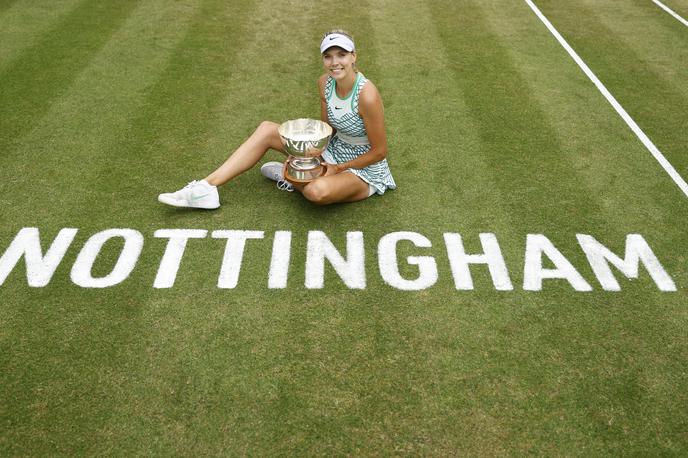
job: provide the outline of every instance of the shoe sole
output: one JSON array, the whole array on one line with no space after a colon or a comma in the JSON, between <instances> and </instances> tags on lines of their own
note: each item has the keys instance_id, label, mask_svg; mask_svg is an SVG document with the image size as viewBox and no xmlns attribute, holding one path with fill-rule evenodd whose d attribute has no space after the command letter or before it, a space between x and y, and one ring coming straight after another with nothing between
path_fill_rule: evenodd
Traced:
<instances>
[{"instance_id":1,"label":"shoe sole","mask_svg":"<svg viewBox=\"0 0 688 458\"><path fill-rule=\"evenodd\" d=\"M212 209L216 209L220 207L219 203L215 206L207 206L193 205L186 201L172 199L161 195L158 196L158 201L164 204L175 207L182 208L190 208L207 209L211 210Z\"/></svg>"}]
</instances>

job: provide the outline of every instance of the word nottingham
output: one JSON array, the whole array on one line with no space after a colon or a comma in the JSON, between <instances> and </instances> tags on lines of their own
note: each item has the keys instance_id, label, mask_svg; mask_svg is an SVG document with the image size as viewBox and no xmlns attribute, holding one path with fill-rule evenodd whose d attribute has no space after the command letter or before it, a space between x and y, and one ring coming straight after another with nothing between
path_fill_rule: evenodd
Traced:
<instances>
[{"instance_id":1,"label":"word nottingham","mask_svg":"<svg viewBox=\"0 0 688 458\"><path fill-rule=\"evenodd\" d=\"M73 283L83 288L108 288L124 282L135 269L144 245L144 234L134 229L116 228L101 231L91 235L80 249L71 269L70 278ZM589 234L576 234L576 239L588 262L600 288L606 291L619 291L621 287L615 275L621 274L630 279L638 278L641 264L660 291L676 291L676 285L641 234L627 234L623 257L613 252ZM237 287L243 263L246 243L271 243L271 257L266 286L271 289L287 288L292 254L292 231L279 231L269 234L259 230L213 230L209 238L226 240L217 280L217 287L231 289ZM358 231L346 232L346 247L336 247L325 232L309 230L307 237L304 287L310 289L323 289L325 281L325 262L329 263L343 283L350 289L365 289L367 284L364 234ZM423 253L433 246L431 240L417 232L400 231L386 234L376 241L377 263L380 277L387 285L400 290L423 290L431 287L439 280L438 265L434 256L417 254L400 259L398 246L401 242ZM27 227L20 229L0 258L0 287L23 258L25 263L27 283L31 287L46 287L78 234L77 228L62 228L43 254L39 228ZM443 234L443 243L456 290L474 290L471 268L480 265L487 266L495 290L509 291L514 289L497 237L492 233L478 234L482 249L476 253L466 253L461 234L448 232ZM544 234L526 234L522 289L529 291L541 291L545 280L567 281L575 291L590 291L594 288ZM210 231L198 229L159 229L152 234L154 238L167 239L166 249L160 260L153 284L153 288L170 288L174 286L187 244L191 239L206 239ZM112 239L121 239L121 249L110 273L94 276L93 267L105 243ZM399 267L416 266L412 269Z\"/></svg>"}]
</instances>

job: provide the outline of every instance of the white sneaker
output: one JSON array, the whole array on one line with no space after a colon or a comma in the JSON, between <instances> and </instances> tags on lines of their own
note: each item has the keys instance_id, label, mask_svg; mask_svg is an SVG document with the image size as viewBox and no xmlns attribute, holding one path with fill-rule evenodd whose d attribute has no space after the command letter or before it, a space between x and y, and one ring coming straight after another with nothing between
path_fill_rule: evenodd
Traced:
<instances>
[{"instance_id":1,"label":"white sneaker","mask_svg":"<svg viewBox=\"0 0 688 458\"><path fill-rule=\"evenodd\" d=\"M284 179L283 172L284 164L279 162L274 161L272 162L268 162L261 166L261 174L267 178L277 182L277 187L281 190L292 192L294 189L293 185Z\"/></svg>"},{"instance_id":2,"label":"white sneaker","mask_svg":"<svg viewBox=\"0 0 688 458\"><path fill-rule=\"evenodd\" d=\"M163 193L158 196L158 200L162 203L177 207L184 207L208 209L215 209L220 206L218 193L216 187L209 184L204 180L193 181L180 190L173 193Z\"/></svg>"}]
</instances>

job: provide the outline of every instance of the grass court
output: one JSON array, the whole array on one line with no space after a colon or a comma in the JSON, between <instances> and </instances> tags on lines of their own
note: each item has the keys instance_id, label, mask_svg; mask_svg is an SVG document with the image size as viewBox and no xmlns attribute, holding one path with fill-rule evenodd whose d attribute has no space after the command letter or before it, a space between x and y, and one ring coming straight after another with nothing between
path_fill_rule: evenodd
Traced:
<instances>
[{"instance_id":1,"label":"grass court","mask_svg":"<svg viewBox=\"0 0 688 458\"><path fill-rule=\"evenodd\" d=\"M411 455L678 456L688 454L688 197L524 1L430 0L274 1L222 0L0 0L0 257L23 227L39 227L43 254L62 228L79 228L75 239L46 287L29 287L23 258L0 285L0 454L5 456L96 455ZM280 192L255 169L219 190L223 206L215 211L180 211L159 204L155 197L206 175L261 122L320 116L316 80L323 71L318 46L322 33L335 26L351 31L357 43L359 69L379 87L385 106L390 165L399 189L355 204L317 208L295 193ZM535 0L535 4L685 181L688 177L688 27L651 0ZM142 254L127 280L108 288L83 288L70 280L70 271L88 237L110 228L132 228L145 236ZM225 240L190 240L173 288L152 288L167 241L152 236L157 229L264 230L266 240L247 242L239 283L232 290L217 287ZM621 291L603 290L575 236L588 233L622 257L627 234L641 234L676 284L676 291L660 291L643 265L636 280L615 272ZM366 289L350 289L328 264L322 289L304 288L308 231L323 231L343 253L348 232L361 231L365 239ZM467 252L480 253L479 233L496 234L514 288L496 291L486 266L472 266L473 290L456 290L442 239L447 232L462 234ZM407 256L432 256L437 263L438 279L432 287L409 292L390 287L378 274L376 241L394 231L418 232L433 242L431 248L399 244L400 274L412 280L420 268L404 262ZM526 235L544 233L593 288L578 292L565 279L546 279L540 292L523 289ZM277 231L292 231L293 243L287 288L267 288L272 236ZM110 273L123 247L115 238L104 245L92 269L94 277ZM681 18L688 18L686 0L662 1Z\"/></svg>"}]
</instances>

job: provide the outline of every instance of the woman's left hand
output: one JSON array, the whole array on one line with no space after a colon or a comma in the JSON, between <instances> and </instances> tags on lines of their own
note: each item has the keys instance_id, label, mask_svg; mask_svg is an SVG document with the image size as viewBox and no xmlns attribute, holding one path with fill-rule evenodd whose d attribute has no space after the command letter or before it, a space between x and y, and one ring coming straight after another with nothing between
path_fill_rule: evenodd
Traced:
<instances>
[{"instance_id":1,"label":"woman's left hand","mask_svg":"<svg viewBox=\"0 0 688 458\"><path fill-rule=\"evenodd\" d=\"M326 170L324 176L328 176L335 175L343 171L339 164L327 163L322 164L326 166Z\"/></svg>"}]
</instances>

